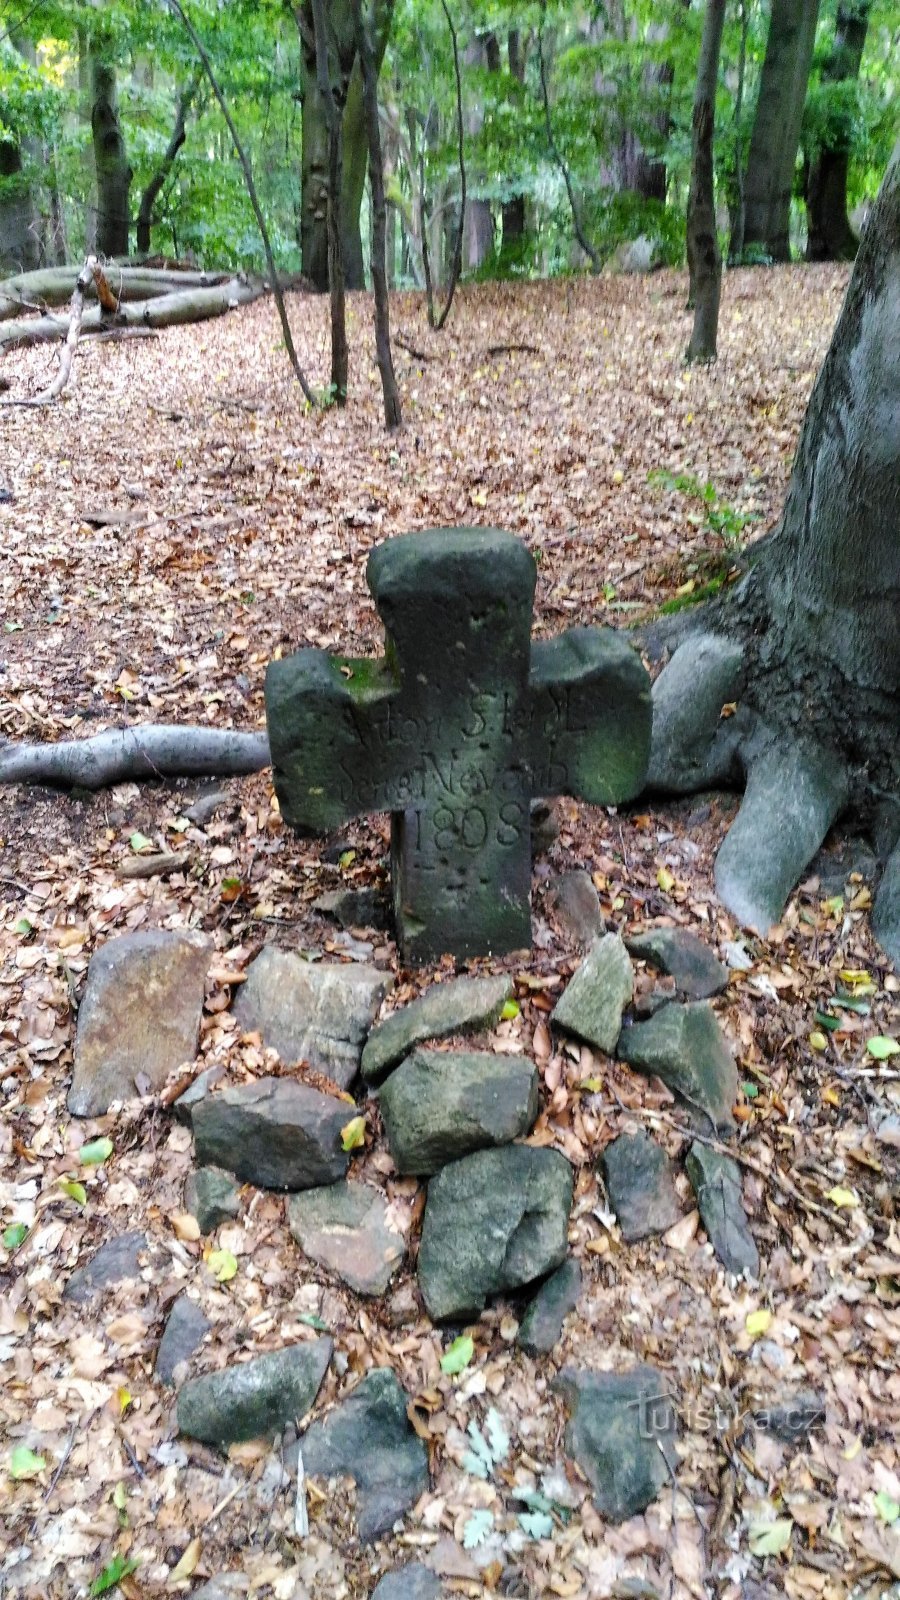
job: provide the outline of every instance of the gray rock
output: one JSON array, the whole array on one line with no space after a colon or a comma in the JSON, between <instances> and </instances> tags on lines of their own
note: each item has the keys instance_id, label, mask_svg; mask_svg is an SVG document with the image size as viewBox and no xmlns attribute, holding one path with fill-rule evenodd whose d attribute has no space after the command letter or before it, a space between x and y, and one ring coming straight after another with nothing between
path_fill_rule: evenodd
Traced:
<instances>
[{"instance_id":1,"label":"gray rock","mask_svg":"<svg viewBox=\"0 0 900 1600\"><path fill-rule=\"evenodd\" d=\"M169 1075L196 1056L206 977L212 950L210 942L199 934L153 930L119 936L108 941L91 958L85 990L78 1012L72 1084L66 1102L72 1115L91 1117L104 1114L113 1101L126 1099L138 1092L137 1079L154 1091L162 1087Z\"/></svg>"},{"instance_id":2,"label":"gray rock","mask_svg":"<svg viewBox=\"0 0 900 1600\"><path fill-rule=\"evenodd\" d=\"M198 1074L188 1088L172 1105L172 1111L176 1120L183 1125L191 1126L193 1110L210 1092L213 1087L223 1078L225 1071L224 1067L220 1065L209 1068Z\"/></svg>"},{"instance_id":3,"label":"gray rock","mask_svg":"<svg viewBox=\"0 0 900 1600\"><path fill-rule=\"evenodd\" d=\"M557 918L565 931L581 946L588 946L604 932L605 924L600 908L599 896L590 874L582 868L562 874L551 883L550 890Z\"/></svg>"},{"instance_id":4,"label":"gray rock","mask_svg":"<svg viewBox=\"0 0 900 1600\"><path fill-rule=\"evenodd\" d=\"M569 1257L540 1287L522 1319L518 1334L518 1343L528 1353L534 1355L551 1353L560 1338L565 1317L576 1308L580 1294L582 1278L579 1263Z\"/></svg>"},{"instance_id":5,"label":"gray rock","mask_svg":"<svg viewBox=\"0 0 900 1600\"><path fill-rule=\"evenodd\" d=\"M739 698L745 677L742 647L719 635L701 634L689 637L679 647L655 682L652 690L653 718L651 754L646 787L677 793L692 794L726 780L737 767L738 747L747 727L740 715L722 720L722 706Z\"/></svg>"},{"instance_id":6,"label":"gray rock","mask_svg":"<svg viewBox=\"0 0 900 1600\"><path fill-rule=\"evenodd\" d=\"M659 1145L645 1132L621 1136L606 1147L601 1158L601 1165L611 1207L616 1214L624 1241L631 1243L665 1231L681 1219L682 1211L674 1184L675 1168Z\"/></svg>"},{"instance_id":7,"label":"gray rock","mask_svg":"<svg viewBox=\"0 0 900 1600\"><path fill-rule=\"evenodd\" d=\"M313 900L313 909L334 919L343 928L363 927L383 930L389 926L389 913L385 898L374 888L356 890L346 888L328 891Z\"/></svg>"},{"instance_id":8,"label":"gray rock","mask_svg":"<svg viewBox=\"0 0 900 1600\"><path fill-rule=\"evenodd\" d=\"M524 1287L558 1267L565 1257L573 1187L572 1167L560 1153L547 1149L511 1145L501 1149L478 1152L448 1166L430 1181L418 1260L418 1279L428 1312L434 1321L476 1319L490 1295Z\"/></svg>"},{"instance_id":9,"label":"gray rock","mask_svg":"<svg viewBox=\"0 0 900 1600\"><path fill-rule=\"evenodd\" d=\"M797 1390L787 1399L774 1404L761 1406L754 1411L754 1419L758 1426L774 1434L785 1443L792 1444L806 1438L814 1426L822 1424L825 1420L826 1411L824 1396L812 1390L804 1388Z\"/></svg>"},{"instance_id":10,"label":"gray rock","mask_svg":"<svg viewBox=\"0 0 900 1600\"><path fill-rule=\"evenodd\" d=\"M337 1181L345 1175L350 1158L341 1148L341 1130L353 1116L353 1108L345 1101L288 1078L262 1078L250 1083L228 1088L204 1099L192 1112L197 1160L203 1165L221 1166L241 1179L265 1188L290 1190L310 1188Z\"/></svg>"},{"instance_id":11,"label":"gray rock","mask_svg":"<svg viewBox=\"0 0 900 1600\"><path fill-rule=\"evenodd\" d=\"M755 1278L759 1273L759 1257L743 1208L741 1180L738 1165L730 1158L695 1141L687 1157L686 1170L696 1194L702 1222L715 1252L727 1271L737 1274L745 1271Z\"/></svg>"},{"instance_id":12,"label":"gray rock","mask_svg":"<svg viewBox=\"0 0 900 1600\"><path fill-rule=\"evenodd\" d=\"M285 1451L285 1463L291 1471L296 1469L298 1449L302 1452L305 1473L327 1476L350 1475L357 1483L357 1525L360 1538L367 1543L386 1533L429 1486L427 1449L411 1427L407 1414L409 1398L391 1369L379 1368L371 1370L353 1392L324 1419L310 1425L298 1444Z\"/></svg>"},{"instance_id":13,"label":"gray rock","mask_svg":"<svg viewBox=\"0 0 900 1600\"><path fill-rule=\"evenodd\" d=\"M669 1469L675 1469L675 1411L668 1394L665 1376L650 1365L639 1365L624 1374L604 1373L566 1367L553 1385L563 1396L570 1411L565 1437L566 1449L588 1478L594 1492L594 1503L603 1517L618 1523L645 1510L669 1479Z\"/></svg>"},{"instance_id":14,"label":"gray rock","mask_svg":"<svg viewBox=\"0 0 900 1600\"><path fill-rule=\"evenodd\" d=\"M201 1234L209 1234L223 1222L238 1217L240 1206L237 1185L231 1173L216 1167L204 1166L191 1173L185 1188L185 1207L197 1220Z\"/></svg>"},{"instance_id":15,"label":"gray rock","mask_svg":"<svg viewBox=\"0 0 900 1600\"><path fill-rule=\"evenodd\" d=\"M279 1433L290 1423L297 1423L309 1411L320 1388L332 1354L332 1339L323 1337L310 1342L298 1344L189 1380L182 1386L177 1399L177 1423L180 1434L223 1448L231 1443Z\"/></svg>"},{"instance_id":16,"label":"gray rock","mask_svg":"<svg viewBox=\"0 0 900 1600\"><path fill-rule=\"evenodd\" d=\"M608 934L596 940L576 971L552 1013L551 1021L557 1027L610 1054L615 1050L621 1027L622 1013L631 1000L633 989L633 967L622 940L617 934Z\"/></svg>"},{"instance_id":17,"label":"gray rock","mask_svg":"<svg viewBox=\"0 0 900 1600\"><path fill-rule=\"evenodd\" d=\"M530 811L531 837L531 848L533 857L537 857L548 852L559 836L560 829L558 808L555 803L544 798L531 800Z\"/></svg>"},{"instance_id":18,"label":"gray rock","mask_svg":"<svg viewBox=\"0 0 900 1600\"><path fill-rule=\"evenodd\" d=\"M393 1072L378 1094L390 1152L400 1174L430 1175L449 1163L477 1150L507 1144L530 1130L537 1116L539 1100L538 1073L528 1058L485 1052L470 1053L417 1049Z\"/></svg>"},{"instance_id":19,"label":"gray rock","mask_svg":"<svg viewBox=\"0 0 900 1600\"><path fill-rule=\"evenodd\" d=\"M702 940L687 930L672 928L654 928L641 935L627 939L626 943L631 954L646 961L656 969L674 978L678 993L692 999L706 999L724 990L728 986L729 973Z\"/></svg>"},{"instance_id":20,"label":"gray rock","mask_svg":"<svg viewBox=\"0 0 900 1600\"><path fill-rule=\"evenodd\" d=\"M155 1367L156 1375L164 1385L174 1386L176 1369L188 1360L200 1345L211 1324L197 1303L189 1298L187 1294L182 1294L172 1305L157 1353Z\"/></svg>"},{"instance_id":21,"label":"gray rock","mask_svg":"<svg viewBox=\"0 0 900 1600\"><path fill-rule=\"evenodd\" d=\"M216 812L229 802L230 796L226 790L214 790L200 795L185 811L184 815L198 827L204 827L212 819Z\"/></svg>"},{"instance_id":22,"label":"gray rock","mask_svg":"<svg viewBox=\"0 0 900 1600\"><path fill-rule=\"evenodd\" d=\"M363 1077L370 1083L379 1084L416 1044L454 1034L489 1028L497 1022L504 1005L513 995L513 981L507 976L476 978L459 978L431 986L419 999L396 1011L371 1030L362 1053L361 1069Z\"/></svg>"},{"instance_id":23,"label":"gray rock","mask_svg":"<svg viewBox=\"0 0 900 1600\"><path fill-rule=\"evenodd\" d=\"M406 1248L403 1236L389 1227L387 1220L387 1204L381 1191L367 1184L343 1182L293 1195L288 1204L288 1220L291 1234L309 1258L332 1271L358 1293L368 1295L384 1294L393 1273L404 1258Z\"/></svg>"},{"instance_id":24,"label":"gray rock","mask_svg":"<svg viewBox=\"0 0 900 1600\"><path fill-rule=\"evenodd\" d=\"M146 1236L140 1231L135 1230L113 1238L99 1248L84 1266L75 1270L70 1277L63 1293L63 1298L78 1304L86 1304L103 1290L126 1280L134 1280L140 1276L140 1256L147 1246Z\"/></svg>"},{"instance_id":25,"label":"gray rock","mask_svg":"<svg viewBox=\"0 0 900 1600\"><path fill-rule=\"evenodd\" d=\"M728 1131L734 1126L732 1109L738 1094L738 1078L735 1062L714 1013L705 1002L688 1004L672 1003L663 1007L649 1020L624 1029L618 1043L618 1056L639 1072L658 1075L708 1133L710 1121L717 1131Z\"/></svg>"},{"instance_id":26,"label":"gray rock","mask_svg":"<svg viewBox=\"0 0 900 1600\"><path fill-rule=\"evenodd\" d=\"M372 1592L371 1600L439 1600L442 1593L442 1585L437 1575L419 1563L411 1563L383 1577Z\"/></svg>"},{"instance_id":27,"label":"gray rock","mask_svg":"<svg viewBox=\"0 0 900 1600\"><path fill-rule=\"evenodd\" d=\"M309 963L297 955L267 946L250 966L232 1011L244 1031L259 1031L265 1045L275 1050L286 1065L304 1061L330 1076L341 1088L346 1088L358 1072L363 1042L393 979L389 975L365 964Z\"/></svg>"}]
</instances>

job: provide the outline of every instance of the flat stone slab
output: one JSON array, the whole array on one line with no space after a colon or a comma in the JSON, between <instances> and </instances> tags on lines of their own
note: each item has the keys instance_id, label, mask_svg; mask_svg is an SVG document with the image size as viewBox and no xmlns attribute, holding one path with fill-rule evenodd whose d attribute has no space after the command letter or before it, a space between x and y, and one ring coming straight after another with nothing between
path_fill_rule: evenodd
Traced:
<instances>
[{"instance_id":1,"label":"flat stone slab","mask_svg":"<svg viewBox=\"0 0 900 1600\"><path fill-rule=\"evenodd\" d=\"M597 804L616 803L641 791L649 752L651 710L647 672L629 642L613 630L575 628L551 641L531 641L531 616L536 577L536 562L521 540L494 528L428 529L390 540L370 552L366 578L386 630L386 652L380 660L352 660L309 649L270 663L266 676L266 710L276 792L286 823L304 830L326 832L367 811L390 811L392 818L392 883L395 926L404 961L429 962L444 955L500 954L530 945L530 808L533 797L566 793Z\"/></svg>"},{"instance_id":2,"label":"flat stone slab","mask_svg":"<svg viewBox=\"0 0 900 1600\"><path fill-rule=\"evenodd\" d=\"M346 1088L358 1073L363 1044L380 1006L394 979L369 965L309 962L294 954L268 946L252 961L232 1011L244 1032L259 1032L265 1046L275 1049L285 1065L305 1061L334 1080L342 1088Z\"/></svg>"},{"instance_id":3,"label":"flat stone slab","mask_svg":"<svg viewBox=\"0 0 900 1600\"><path fill-rule=\"evenodd\" d=\"M588 946L604 933L605 926L600 907L599 896L591 876L586 870L578 869L563 874L553 880L550 886L550 894L557 919L565 931L582 947Z\"/></svg>"},{"instance_id":4,"label":"flat stone slab","mask_svg":"<svg viewBox=\"0 0 900 1600\"><path fill-rule=\"evenodd\" d=\"M158 1349L155 1366L156 1375L164 1385L173 1386L176 1380L176 1369L186 1363L198 1348L211 1325L199 1305L186 1294L182 1294L172 1305Z\"/></svg>"},{"instance_id":5,"label":"flat stone slab","mask_svg":"<svg viewBox=\"0 0 900 1600\"><path fill-rule=\"evenodd\" d=\"M390 920L388 903L378 891L372 888L355 890L347 888L327 891L313 901L312 909L335 920L344 929L356 927L382 930L388 928Z\"/></svg>"},{"instance_id":6,"label":"flat stone slab","mask_svg":"<svg viewBox=\"0 0 900 1600\"><path fill-rule=\"evenodd\" d=\"M329 1363L333 1349L331 1338L325 1337L295 1345L187 1381L179 1392L176 1411L178 1430L183 1435L223 1448L232 1443L280 1433L290 1423L298 1423L314 1403Z\"/></svg>"},{"instance_id":7,"label":"flat stone slab","mask_svg":"<svg viewBox=\"0 0 900 1600\"><path fill-rule=\"evenodd\" d=\"M593 1489L596 1508L608 1520L619 1523L645 1510L678 1465L674 1447L676 1418L664 1375L650 1365L639 1365L622 1375L566 1367L552 1386L563 1395L570 1413L565 1436L565 1449L583 1470Z\"/></svg>"},{"instance_id":8,"label":"flat stone slab","mask_svg":"<svg viewBox=\"0 0 900 1600\"><path fill-rule=\"evenodd\" d=\"M513 982L508 976L478 978L460 977L431 987L418 999L396 1011L372 1028L362 1052L361 1072L367 1082L379 1085L388 1074L417 1044L455 1034L490 1028L498 1021L504 1005L513 996Z\"/></svg>"},{"instance_id":9,"label":"flat stone slab","mask_svg":"<svg viewBox=\"0 0 900 1600\"><path fill-rule=\"evenodd\" d=\"M387 1220L387 1204L380 1190L363 1183L340 1182L323 1188L311 1189L293 1196L288 1203L288 1220L291 1234L309 1258L332 1271L360 1295L377 1295L385 1293L392 1275L404 1258L407 1248L403 1236L389 1227Z\"/></svg>"},{"instance_id":10,"label":"flat stone slab","mask_svg":"<svg viewBox=\"0 0 900 1600\"><path fill-rule=\"evenodd\" d=\"M661 1007L651 1019L623 1030L618 1043L618 1056L641 1073L657 1075L675 1094L704 1132L709 1132L710 1122L716 1131L729 1131L734 1127L733 1108L738 1092L738 1076L734 1059L714 1013L705 1002L687 1004L673 1003Z\"/></svg>"},{"instance_id":11,"label":"flat stone slab","mask_svg":"<svg viewBox=\"0 0 900 1600\"><path fill-rule=\"evenodd\" d=\"M663 1232L680 1220L682 1212L675 1186L675 1167L661 1147L647 1133L623 1134L606 1147L601 1158L601 1166L611 1207L616 1215L624 1240L629 1244Z\"/></svg>"},{"instance_id":12,"label":"flat stone slab","mask_svg":"<svg viewBox=\"0 0 900 1600\"><path fill-rule=\"evenodd\" d=\"M113 937L92 956L77 1022L72 1083L66 1101L71 1114L90 1118L104 1114L113 1101L127 1099L139 1092L138 1079L153 1091L162 1087L171 1073L196 1057L206 977L212 954L211 942L197 933L153 930Z\"/></svg>"},{"instance_id":13,"label":"flat stone slab","mask_svg":"<svg viewBox=\"0 0 900 1600\"><path fill-rule=\"evenodd\" d=\"M548 1149L511 1145L500 1149L480 1151L444 1168L429 1184L418 1262L419 1284L430 1316L435 1321L478 1319L490 1295L525 1287L560 1266L566 1255L568 1223L573 1191L573 1171L565 1156Z\"/></svg>"},{"instance_id":14,"label":"flat stone slab","mask_svg":"<svg viewBox=\"0 0 900 1600\"><path fill-rule=\"evenodd\" d=\"M570 1257L541 1285L521 1321L518 1334L518 1344L531 1355L548 1354L553 1350L561 1335L565 1317L576 1308L581 1291L582 1275L578 1262Z\"/></svg>"},{"instance_id":15,"label":"flat stone slab","mask_svg":"<svg viewBox=\"0 0 900 1600\"><path fill-rule=\"evenodd\" d=\"M390 1368L378 1368L370 1371L348 1398L337 1405L327 1417L310 1425L299 1442L285 1452L285 1463L291 1471L296 1469L298 1450L302 1452L305 1473L326 1476L349 1475L357 1482L357 1524L360 1539L367 1543L390 1531L395 1521L404 1515L429 1486L427 1449L409 1423L407 1412L409 1397Z\"/></svg>"},{"instance_id":16,"label":"flat stone slab","mask_svg":"<svg viewBox=\"0 0 900 1600\"><path fill-rule=\"evenodd\" d=\"M452 1052L417 1049L394 1071L380 1091L379 1101L391 1155L400 1174L428 1175L476 1150L507 1144L528 1132L536 1120L539 1104L538 1072L528 1058L487 1052Z\"/></svg>"},{"instance_id":17,"label":"flat stone slab","mask_svg":"<svg viewBox=\"0 0 900 1600\"><path fill-rule=\"evenodd\" d=\"M632 964L622 939L617 934L608 934L596 940L573 976L552 1013L551 1021L557 1028L574 1035L608 1054L614 1053L621 1028L623 1011L632 999L634 974Z\"/></svg>"},{"instance_id":18,"label":"flat stone slab","mask_svg":"<svg viewBox=\"0 0 900 1600\"><path fill-rule=\"evenodd\" d=\"M137 1279L140 1275L140 1255L147 1247L147 1239L143 1232L135 1230L109 1240L97 1250L84 1266L77 1268L71 1275L63 1292L63 1299L85 1305L105 1289L124 1281Z\"/></svg>"},{"instance_id":19,"label":"flat stone slab","mask_svg":"<svg viewBox=\"0 0 900 1600\"><path fill-rule=\"evenodd\" d=\"M372 1593L371 1600L440 1600L443 1591L441 1581L434 1572L419 1563L411 1563L393 1572L385 1575L376 1586Z\"/></svg>"},{"instance_id":20,"label":"flat stone slab","mask_svg":"<svg viewBox=\"0 0 900 1600\"><path fill-rule=\"evenodd\" d=\"M757 1248L748 1224L743 1205L741 1180L739 1166L731 1158L702 1144L694 1142L686 1159L686 1170L696 1194L702 1222L716 1255L728 1271L736 1274L746 1272L753 1277L759 1276L759 1260Z\"/></svg>"},{"instance_id":21,"label":"flat stone slab","mask_svg":"<svg viewBox=\"0 0 900 1600\"><path fill-rule=\"evenodd\" d=\"M201 1234L209 1234L224 1222L236 1218L240 1210L237 1185L231 1173L216 1167L204 1166L196 1170L190 1175L185 1188L185 1204L187 1211L196 1218Z\"/></svg>"},{"instance_id":22,"label":"flat stone slab","mask_svg":"<svg viewBox=\"0 0 900 1600\"><path fill-rule=\"evenodd\" d=\"M192 1118L197 1159L202 1166L217 1166L265 1189L298 1190L335 1182L344 1177L350 1160L341 1147L341 1130L355 1113L352 1104L289 1078L268 1077L210 1094L195 1107Z\"/></svg>"},{"instance_id":23,"label":"flat stone slab","mask_svg":"<svg viewBox=\"0 0 900 1600\"><path fill-rule=\"evenodd\" d=\"M729 970L720 963L709 946L688 930L672 928L656 928L625 940L631 954L647 962L657 970L674 978L678 994L697 1000L709 998L721 992L728 986Z\"/></svg>"}]
</instances>

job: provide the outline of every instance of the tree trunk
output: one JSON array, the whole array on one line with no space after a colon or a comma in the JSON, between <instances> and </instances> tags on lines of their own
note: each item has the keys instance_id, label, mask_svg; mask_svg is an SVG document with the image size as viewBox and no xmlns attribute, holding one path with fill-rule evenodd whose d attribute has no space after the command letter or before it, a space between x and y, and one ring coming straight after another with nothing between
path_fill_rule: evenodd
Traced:
<instances>
[{"instance_id":1,"label":"tree trunk","mask_svg":"<svg viewBox=\"0 0 900 1600\"><path fill-rule=\"evenodd\" d=\"M809 402L778 531L756 547L750 572L727 601L692 618L685 638L654 686L654 733L649 782L655 787L683 793L718 782L746 780L746 797L716 862L718 894L740 922L765 933L838 814L850 800L873 823L883 856L894 850L875 912L881 940L900 961L900 799L900 371L900 149L898 145L866 228L832 343ZM737 713L723 720L721 707L737 701Z\"/></svg>"},{"instance_id":2,"label":"tree trunk","mask_svg":"<svg viewBox=\"0 0 900 1600\"><path fill-rule=\"evenodd\" d=\"M346 327L345 288L341 224L342 173L342 121L346 81L339 55L332 72L330 30L325 0L311 0L315 45L317 92L323 108L328 134L328 158L326 196L327 263L330 298L331 347L331 392L336 403L341 406L346 402L348 379L348 353Z\"/></svg>"},{"instance_id":3,"label":"tree trunk","mask_svg":"<svg viewBox=\"0 0 900 1600\"><path fill-rule=\"evenodd\" d=\"M517 193L502 202L501 264L505 266L519 264L522 252L522 247L526 234L526 206L524 193ZM508 32L507 48L510 77L520 84L524 84L525 74L525 61L519 29Z\"/></svg>"},{"instance_id":4,"label":"tree trunk","mask_svg":"<svg viewBox=\"0 0 900 1600\"><path fill-rule=\"evenodd\" d=\"M118 111L115 68L105 55L102 41L91 40L91 118L97 189L96 249L98 254L108 257L128 256L130 226L129 193L133 173L128 161Z\"/></svg>"},{"instance_id":5,"label":"tree trunk","mask_svg":"<svg viewBox=\"0 0 900 1600\"><path fill-rule=\"evenodd\" d=\"M14 139L0 139L0 270L29 270L38 264L38 244L30 186L23 169L21 148Z\"/></svg>"},{"instance_id":6,"label":"tree trunk","mask_svg":"<svg viewBox=\"0 0 900 1600\"><path fill-rule=\"evenodd\" d=\"M159 167L149 182L142 196L138 213L136 235L138 253L149 253L154 205L171 171L178 154L186 140L186 120L197 86L196 82L179 93L173 132Z\"/></svg>"},{"instance_id":7,"label":"tree trunk","mask_svg":"<svg viewBox=\"0 0 900 1600\"><path fill-rule=\"evenodd\" d=\"M464 222L463 249L463 264L468 271L477 271L492 252L494 239L490 201L469 196L466 202ZM470 41L462 53L465 66L483 68L488 65L488 40L491 36L479 35ZM484 117L481 107L478 103L467 112L465 133L469 139L477 138L482 129Z\"/></svg>"},{"instance_id":8,"label":"tree trunk","mask_svg":"<svg viewBox=\"0 0 900 1600\"><path fill-rule=\"evenodd\" d=\"M744 250L757 246L775 261L790 260L789 226L791 198L808 81L811 67L820 0L773 0L771 17L748 160L744 198L745 205Z\"/></svg>"},{"instance_id":9,"label":"tree trunk","mask_svg":"<svg viewBox=\"0 0 900 1600\"><path fill-rule=\"evenodd\" d=\"M389 306L386 265L386 211L377 94L378 72L373 38L374 30L363 10L363 0L352 0L363 83L372 195L373 224L371 266L373 283L376 356L381 378L386 428L390 430L400 427L402 422L400 394L394 371L390 339Z\"/></svg>"},{"instance_id":10,"label":"tree trunk","mask_svg":"<svg viewBox=\"0 0 900 1600\"><path fill-rule=\"evenodd\" d=\"M688 362L715 360L722 270L715 211L714 138L715 104L726 0L707 0L702 37L692 118L692 171L687 213L687 250L690 275L690 301L694 308L694 323L687 354Z\"/></svg>"},{"instance_id":11,"label":"tree trunk","mask_svg":"<svg viewBox=\"0 0 900 1600\"><path fill-rule=\"evenodd\" d=\"M810 155L806 191L808 220L807 260L854 260L859 243L847 216L847 181L852 142L849 108L845 108L844 114L837 119L837 127L829 117L827 126L833 130L827 142L822 141ZM822 89L827 93L827 86L840 83L853 84L858 79L870 14L871 0L842 0L838 8L835 39L831 54L822 71Z\"/></svg>"}]
</instances>

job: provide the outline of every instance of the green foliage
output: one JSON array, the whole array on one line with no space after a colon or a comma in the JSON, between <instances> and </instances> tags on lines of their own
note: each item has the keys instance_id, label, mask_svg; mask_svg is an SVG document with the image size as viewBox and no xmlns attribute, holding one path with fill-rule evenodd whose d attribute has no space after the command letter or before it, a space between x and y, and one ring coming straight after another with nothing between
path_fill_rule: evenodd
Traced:
<instances>
[{"instance_id":1,"label":"green foliage","mask_svg":"<svg viewBox=\"0 0 900 1600\"><path fill-rule=\"evenodd\" d=\"M679 492L690 500L698 503L698 509L688 514L688 521L703 525L721 540L726 550L735 551L741 549L743 531L756 519L753 514L740 512L722 500L712 481L701 482L695 475L686 473L674 474L663 469L657 469L649 474L648 481Z\"/></svg>"}]
</instances>

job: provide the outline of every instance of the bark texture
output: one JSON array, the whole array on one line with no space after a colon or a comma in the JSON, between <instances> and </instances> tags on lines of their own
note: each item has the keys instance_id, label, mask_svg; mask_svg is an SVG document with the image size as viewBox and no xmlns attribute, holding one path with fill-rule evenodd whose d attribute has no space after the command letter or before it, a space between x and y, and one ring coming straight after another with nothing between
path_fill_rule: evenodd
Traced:
<instances>
[{"instance_id":1,"label":"bark texture","mask_svg":"<svg viewBox=\"0 0 900 1600\"><path fill-rule=\"evenodd\" d=\"M847 212L847 178L852 145L849 115L835 121L828 117L827 132L810 155L806 180L808 227L807 259L811 261L854 260L858 246L858 239L850 224ZM853 84L858 79L870 16L871 0L839 0L834 44L828 60L822 70L822 90L837 84Z\"/></svg>"},{"instance_id":2,"label":"bark texture","mask_svg":"<svg viewBox=\"0 0 900 1600\"><path fill-rule=\"evenodd\" d=\"M744 192L744 249L758 247L777 262L790 260L789 227L791 198L820 0L773 0L768 37L750 146Z\"/></svg>"},{"instance_id":3,"label":"bark texture","mask_svg":"<svg viewBox=\"0 0 900 1600\"><path fill-rule=\"evenodd\" d=\"M700 613L654 687L654 743L650 778L655 787L687 793L704 782L747 781L747 795L716 872L721 896L742 922L764 932L779 913L788 879L797 880L831 823L848 801L874 823L885 855L900 836L900 365L900 152L898 145L867 226L832 343L813 390L799 442L782 519L776 532L758 546L750 573L725 603ZM723 721L715 708L738 699L738 714Z\"/></svg>"},{"instance_id":4,"label":"bark texture","mask_svg":"<svg viewBox=\"0 0 900 1600\"><path fill-rule=\"evenodd\" d=\"M118 110L115 69L105 54L101 42L91 44L91 121L97 188L96 243L98 254L110 257L128 255L130 222L129 200L132 171L128 161Z\"/></svg>"},{"instance_id":5,"label":"bark texture","mask_svg":"<svg viewBox=\"0 0 900 1600\"><path fill-rule=\"evenodd\" d=\"M400 396L393 365L390 337L389 302L386 263L386 206L377 96L378 73L373 38L374 29L363 7L363 0L352 0L359 57L362 70L372 196L373 219L371 264L374 298L376 357L381 379L385 422L388 431L400 427L402 421Z\"/></svg>"},{"instance_id":6,"label":"bark texture","mask_svg":"<svg viewBox=\"0 0 900 1600\"><path fill-rule=\"evenodd\" d=\"M692 164L687 216L687 251L690 276L690 302L694 307L694 324L687 352L687 361L711 361L715 359L721 286L722 265L716 224L715 203L714 142L715 102L726 0L707 0L692 118Z\"/></svg>"}]
</instances>

